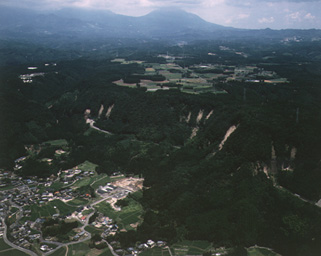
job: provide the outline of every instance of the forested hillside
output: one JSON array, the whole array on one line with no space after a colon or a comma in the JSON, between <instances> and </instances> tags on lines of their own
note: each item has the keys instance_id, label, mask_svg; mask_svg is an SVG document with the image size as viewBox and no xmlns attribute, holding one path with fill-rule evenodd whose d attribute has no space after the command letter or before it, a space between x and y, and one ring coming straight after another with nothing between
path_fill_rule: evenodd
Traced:
<instances>
[{"instance_id":1,"label":"forested hillside","mask_svg":"<svg viewBox=\"0 0 321 256\"><path fill-rule=\"evenodd\" d=\"M15 61L2 62L0 88L1 129L0 146L0 167L7 170L13 170L15 159L28 154L27 148L36 147L49 140L62 139L68 141L70 152L69 156L55 159L51 165L38 160L52 154L57 148L51 148L31 154L21 170L15 171L20 175L46 177L88 160L98 165L97 172L110 174L116 171L143 176L145 180L141 202L144 208L143 222L135 231L117 234L119 239L125 247L146 239L165 240L171 243L184 239L197 240L208 240L216 245L239 249L257 244L272 248L282 255L321 255L321 210L314 204L320 199L321 185L321 109L320 64L321 48L316 42L305 42L286 45L275 42L269 44L256 42L239 43L235 42L198 42L185 47L184 52L177 46L155 46L152 51L121 46L108 52L103 48L93 55L84 50L72 52L62 49L43 49L45 56L39 56L33 60L21 58L26 52L36 52L36 46L12 53L9 45L2 48L2 56L15 55ZM177 57L174 63L185 68L208 63L231 66L240 65L246 66L255 65L258 70L275 72L278 76L287 78L287 83L266 83L262 77L255 77L259 82L212 80L213 86L225 93L183 93L179 88L149 92L138 84L132 88L117 86L114 82L135 75L141 75L145 70L144 62L124 64L113 61L117 50L118 57L128 60L167 63L159 54L164 54L164 50ZM44 74L33 78L32 83L24 83L18 76L32 73L29 66L35 66ZM86 120L94 120L94 125L106 133L93 129ZM214 71L226 76L230 70ZM234 52L246 52L247 58ZM222 49L222 44L233 51Z\"/></svg>"}]
</instances>

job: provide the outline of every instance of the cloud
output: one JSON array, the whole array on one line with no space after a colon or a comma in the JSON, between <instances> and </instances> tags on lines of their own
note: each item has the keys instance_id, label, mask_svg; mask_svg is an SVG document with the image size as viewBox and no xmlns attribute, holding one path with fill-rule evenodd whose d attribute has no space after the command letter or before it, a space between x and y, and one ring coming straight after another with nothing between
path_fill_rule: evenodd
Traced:
<instances>
[{"instance_id":1,"label":"cloud","mask_svg":"<svg viewBox=\"0 0 321 256\"><path fill-rule=\"evenodd\" d=\"M268 18L265 17L258 19L258 22L262 24L263 23L274 23L275 20L274 17L270 17Z\"/></svg>"},{"instance_id":2,"label":"cloud","mask_svg":"<svg viewBox=\"0 0 321 256\"><path fill-rule=\"evenodd\" d=\"M286 18L294 20L300 20L301 19L301 15L300 12L296 12L286 15Z\"/></svg>"},{"instance_id":3,"label":"cloud","mask_svg":"<svg viewBox=\"0 0 321 256\"><path fill-rule=\"evenodd\" d=\"M169 6L174 5L197 5L202 4L203 1L201 0L169 0L149 0L150 3L153 3L157 5L165 5Z\"/></svg>"},{"instance_id":4,"label":"cloud","mask_svg":"<svg viewBox=\"0 0 321 256\"><path fill-rule=\"evenodd\" d=\"M303 17L306 19L311 20L315 20L313 19L317 18L310 13L308 13Z\"/></svg>"},{"instance_id":5,"label":"cloud","mask_svg":"<svg viewBox=\"0 0 321 256\"><path fill-rule=\"evenodd\" d=\"M245 19L249 18L250 15L248 14L240 14L236 17L239 19Z\"/></svg>"}]
</instances>

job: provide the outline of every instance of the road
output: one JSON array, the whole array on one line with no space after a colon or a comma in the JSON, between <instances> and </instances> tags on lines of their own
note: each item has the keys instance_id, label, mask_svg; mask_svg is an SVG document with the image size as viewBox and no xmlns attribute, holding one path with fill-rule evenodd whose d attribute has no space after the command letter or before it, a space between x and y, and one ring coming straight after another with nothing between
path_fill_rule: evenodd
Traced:
<instances>
[{"instance_id":1,"label":"road","mask_svg":"<svg viewBox=\"0 0 321 256\"><path fill-rule=\"evenodd\" d=\"M37 254L32 251L28 250L24 248L22 248L14 244L7 239L7 226L3 218L1 218L2 223L4 227L3 239L6 244L7 242L7 244L15 249L19 250L29 255L34 256L38 256Z\"/></svg>"},{"instance_id":2,"label":"road","mask_svg":"<svg viewBox=\"0 0 321 256\"><path fill-rule=\"evenodd\" d=\"M111 252L114 256L118 256L119 255L115 253L112 246L105 240L106 243Z\"/></svg>"},{"instance_id":3,"label":"road","mask_svg":"<svg viewBox=\"0 0 321 256\"><path fill-rule=\"evenodd\" d=\"M51 251L44 254L45 255L49 255L53 253L55 251L59 249L64 246L66 246L68 252L68 246L71 245L83 242L88 240L91 239L91 234L89 232L85 231L85 227L87 227L88 226L90 217L95 213L93 212L87 216L86 221L82 227L81 226L81 231L84 231L87 235L86 237L80 240L72 242L66 243L62 243L50 241L45 240L41 239L42 241L40 242L43 242L58 245L58 247Z\"/></svg>"},{"instance_id":4,"label":"road","mask_svg":"<svg viewBox=\"0 0 321 256\"><path fill-rule=\"evenodd\" d=\"M167 246L168 251L170 255L170 256L174 256L173 255L171 251L169 246Z\"/></svg>"},{"instance_id":5,"label":"road","mask_svg":"<svg viewBox=\"0 0 321 256\"><path fill-rule=\"evenodd\" d=\"M85 232L86 236L82 239L80 240L67 243L63 243L59 242L45 240L42 236L42 233L40 238L40 242L48 244L52 244L57 246L55 249L48 252L41 254L45 256L50 255L62 247L66 247L67 248L65 256L66 255L68 254L68 246L71 245L84 242L90 239L91 239L91 233L85 231L85 228L89 225L89 221L90 217L96 212L93 212L88 215L84 224L80 229L80 230ZM3 224L4 228L3 240L6 243L14 249L16 249L26 253L29 255L34 256L39 256L34 252L20 247L14 244L7 239L7 227L5 223L3 217L1 220ZM21 206L19 206L10 200L11 205L17 208L18 208L17 219L17 221L22 217L23 209ZM105 197L103 198L98 200L90 204L91 207L104 201L108 199L110 197ZM114 256L118 256L114 251L111 245L106 241L107 244L111 252ZM109 134L111 134L110 133L106 131L102 131Z\"/></svg>"}]
</instances>

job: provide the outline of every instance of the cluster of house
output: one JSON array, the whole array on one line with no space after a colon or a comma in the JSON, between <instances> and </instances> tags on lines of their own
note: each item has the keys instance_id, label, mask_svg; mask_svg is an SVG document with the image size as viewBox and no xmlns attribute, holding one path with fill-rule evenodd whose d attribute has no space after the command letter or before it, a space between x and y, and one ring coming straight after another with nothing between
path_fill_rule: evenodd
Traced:
<instances>
[{"instance_id":1,"label":"cluster of house","mask_svg":"<svg viewBox=\"0 0 321 256\"><path fill-rule=\"evenodd\" d=\"M26 206L32 204L37 204L42 205L46 203L55 199L58 199L64 201L68 201L74 199L79 194L71 189L65 189L58 191L54 192L54 190L50 188L45 189L42 193L40 193L40 189L37 187L41 184L46 186L46 183L38 183L36 182L38 186L30 187L27 185L22 185L18 187L17 186L17 191L7 191L8 195L7 196L13 203L19 206ZM28 181L26 181L27 183L28 184Z\"/></svg>"},{"instance_id":2,"label":"cluster of house","mask_svg":"<svg viewBox=\"0 0 321 256\"><path fill-rule=\"evenodd\" d=\"M25 83L31 83L34 81L32 80L34 77L43 76L46 74L42 72L37 72L39 73L26 74L20 75L19 78Z\"/></svg>"},{"instance_id":3,"label":"cluster of house","mask_svg":"<svg viewBox=\"0 0 321 256\"><path fill-rule=\"evenodd\" d=\"M62 171L63 174L61 176L63 180L65 185L67 185L81 179L85 177L93 176L95 174L94 171L83 171L79 169L70 169Z\"/></svg>"},{"instance_id":4,"label":"cluster of house","mask_svg":"<svg viewBox=\"0 0 321 256\"><path fill-rule=\"evenodd\" d=\"M81 206L76 209L77 210L72 213L72 214L67 216L67 217L73 219L71 218L75 218L77 219L83 223L86 221L88 215L82 213L86 212L84 211L88 211L93 208L91 207L93 206L88 205L86 206Z\"/></svg>"},{"instance_id":5,"label":"cluster of house","mask_svg":"<svg viewBox=\"0 0 321 256\"><path fill-rule=\"evenodd\" d=\"M34 228L37 223L38 222L26 221L25 223L21 224L17 222L14 222L14 223L10 225L9 230L10 235L12 238L14 244L23 248L30 249L32 242L37 239L40 239L40 234L38 233L32 232L32 228Z\"/></svg>"},{"instance_id":6,"label":"cluster of house","mask_svg":"<svg viewBox=\"0 0 321 256\"><path fill-rule=\"evenodd\" d=\"M140 253L145 250L151 249L155 247L164 247L166 246L166 242L162 241L158 241L156 242L150 239L145 243L138 244L136 247L130 247L125 250L123 249L118 249L114 251L119 255L126 255L130 254L136 256Z\"/></svg>"},{"instance_id":7,"label":"cluster of house","mask_svg":"<svg viewBox=\"0 0 321 256\"><path fill-rule=\"evenodd\" d=\"M115 223L112 218L107 217L100 213L96 219L90 224L97 228L103 228L104 230L102 234L102 238L106 238L107 236L111 236L115 235L118 229L118 227Z\"/></svg>"}]
</instances>

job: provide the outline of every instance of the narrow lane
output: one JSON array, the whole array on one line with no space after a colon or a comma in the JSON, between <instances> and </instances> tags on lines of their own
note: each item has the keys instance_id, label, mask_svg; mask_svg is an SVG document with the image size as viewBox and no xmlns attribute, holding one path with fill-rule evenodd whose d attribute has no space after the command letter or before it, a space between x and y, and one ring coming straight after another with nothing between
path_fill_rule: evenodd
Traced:
<instances>
[{"instance_id":1,"label":"narrow lane","mask_svg":"<svg viewBox=\"0 0 321 256\"><path fill-rule=\"evenodd\" d=\"M29 255L34 256L38 256L37 254L32 251L28 250L29 249L22 248L14 244L7 239L7 226L3 218L1 218L2 223L4 227L3 239L6 244L7 242L7 244L15 249L19 250Z\"/></svg>"}]
</instances>

